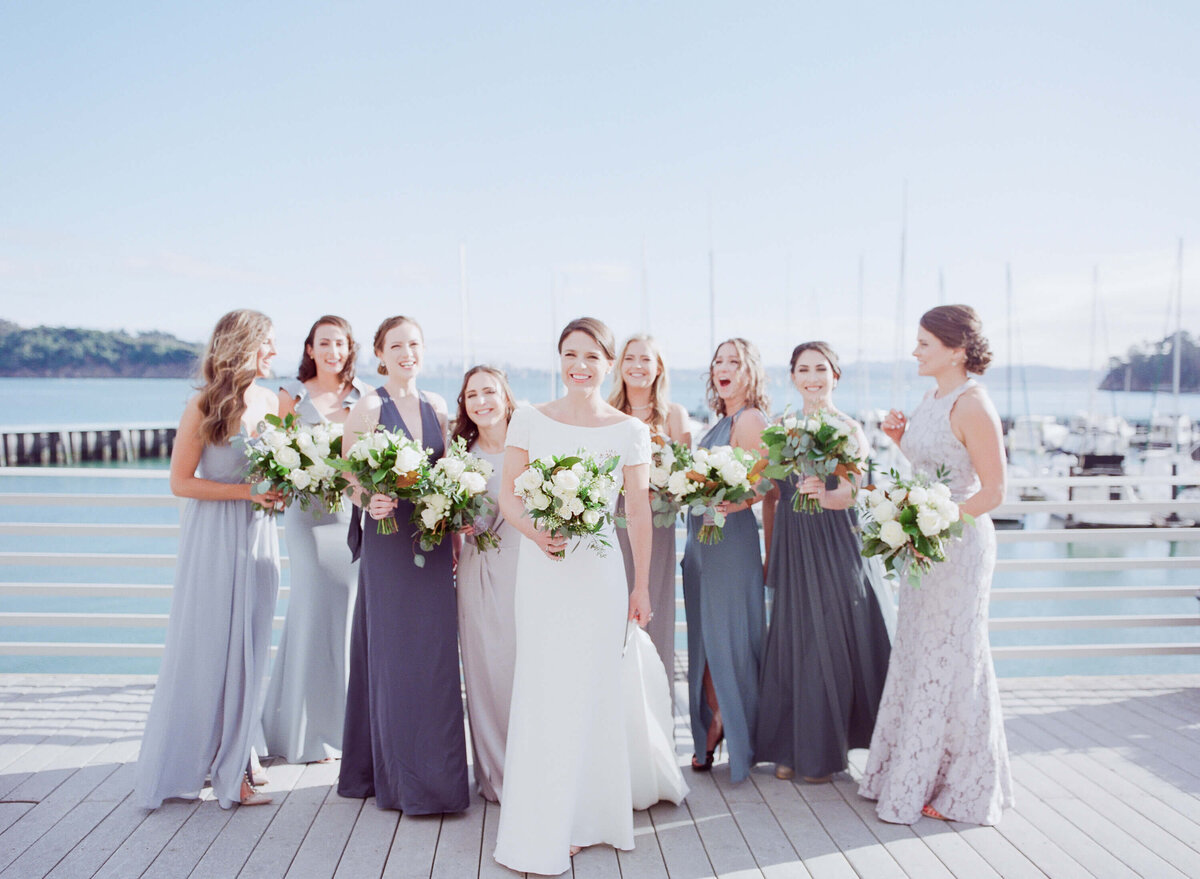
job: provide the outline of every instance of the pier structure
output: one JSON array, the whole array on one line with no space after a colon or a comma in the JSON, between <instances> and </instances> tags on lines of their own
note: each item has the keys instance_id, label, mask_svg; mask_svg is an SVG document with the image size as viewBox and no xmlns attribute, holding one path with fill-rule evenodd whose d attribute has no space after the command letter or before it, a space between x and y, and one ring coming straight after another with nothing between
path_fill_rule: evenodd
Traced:
<instances>
[{"instance_id":1,"label":"pier structure","mask_svg":"<svg viewBox=\"0 0 1200 879\"><path fill-rule=\"evenodd\" d=\"M177 428L175 424L138 423L119 426L106 425L8 426L0 427L0 466L48 465L52 464L69 465L86 462L133 462L145 458L167 458L171 455Z\"/></svg>"}]
</instances>

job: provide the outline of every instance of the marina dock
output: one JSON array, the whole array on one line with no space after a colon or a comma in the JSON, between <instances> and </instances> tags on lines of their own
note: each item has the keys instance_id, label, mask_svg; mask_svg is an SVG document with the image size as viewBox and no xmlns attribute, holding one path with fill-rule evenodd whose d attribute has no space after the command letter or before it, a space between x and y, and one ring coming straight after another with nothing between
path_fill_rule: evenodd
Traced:
<instances>
[{"instance_id":1,"label":"marina dock","mask_svg":"<svg viewBox=\"0 0 1200 879\"><path fill-rule=\"evenodd\" d=\"M86 462L133 462L145 458L166 458L170 456L177 428L175 424L140 423L116 426L106 425L8 426L0 427L0 467L56 464L69 465Z\"/></svg>"}]
</instances>

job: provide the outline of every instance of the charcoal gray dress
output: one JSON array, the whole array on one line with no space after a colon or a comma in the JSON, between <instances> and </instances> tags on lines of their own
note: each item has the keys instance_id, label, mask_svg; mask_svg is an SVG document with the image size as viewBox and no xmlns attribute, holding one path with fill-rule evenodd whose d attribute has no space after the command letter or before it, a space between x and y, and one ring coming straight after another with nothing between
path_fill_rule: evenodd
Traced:
<instances>
[{"instance_id":1,"label":"charcoal gray dress","mask_svg":"<svg viewBox=\"0 0 1200 879\"><path fill-rule=\"evenodd\" d=\"M393 534L378 534L375 521L368 517L363 525L358 590L351 635L350 672L338 793L349 798L375 797L377 807L416 815L467 810L469 799L464 724L459 674L456 595L453 583L450 539L426 553L423 568L414 564L415 526L410 523L413 504L402 500L394 513L400 530ZM421 395L422 441L437 461L446 449L434 407ZM379 425L411 436L387 390L378 388L382 402Z\"/></svg>"},{"instance_id":2,"label":"charcoal gray dress","mask_svg":"<svg viewBox=\"0 0 1200 879\"><path fill-rule=\"evenodd\" d=\"M211 776L213 794L225 809L238 802L258 723L258 709L266 680L272 624L279 582L279 555L276 519L248 500L211 501L186 498L180 514L180 534L165 650L142 740L136 773L134 802L151 810L170 797L196 798L207 776ZM242 433L225 444L205 445L196 474L202 479L231 484L246 480L245 437Z\"/></svg>"},{"instance_id":3,"label":"charcoal gray dress","mask_svg":"<svg viewBox=\"0 0 1200 879\"><path fill-rule=\"evenodd\" d=\"M697 758L703 760L707 730L712 717L703 695L703 676L706 665L710 671L722 717L732 782L745 780L754 762L754 743L758 704L758 688L765 622L764 585L758 524L752 508L727 515L723 539L715 544L701 544L697 538L704 517L688 515L688 537L682 567L689 659L689 694L691 725ZM698 444L703 448L729 444L734 423L744 409L717 422Z\"/></svg>"},{"instance_id":4,"label":"charcoal gray dress","mask_svg":"<svg viewBox=\"0 0 1200 879\"><path fill-rule=\"evenodd\" d=\"M853 510L823 510L815 514L793 511L794 480L777 481L780 491L770 552L766 585L774 596L762 667L755 759L793 767L800 776L823 777L847 768L847 750L869 746L887 671L890 652L890 639L862 553Z\"/></svg>"},{"instance_id":5,"label":"charcoal gray dress","mask_svg":"<svg viewBox=\"0 0 1200 879\"><path fill-rule=\"evenodd\" d=\"M263 724L267 753L283 757L289 763L310 762L340 756L344 718L349 630L358 570L345 541L351 513L346 509L333 514L304 510L293 502L283 514L289 563L290 593L286 617L266 695ZM282 388L293 396L298 419L305 424L318 424L327 421L314 405L303 382L291 381ZM349 409L368 388L358 379L343 403Z\"/></svg>"}]
</instances>

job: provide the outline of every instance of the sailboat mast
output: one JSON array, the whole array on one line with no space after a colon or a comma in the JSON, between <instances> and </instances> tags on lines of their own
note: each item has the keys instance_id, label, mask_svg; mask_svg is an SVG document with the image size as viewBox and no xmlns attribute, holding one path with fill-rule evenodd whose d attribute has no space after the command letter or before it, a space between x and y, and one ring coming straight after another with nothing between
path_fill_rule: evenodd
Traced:
<instances>
[{"instance_id":1,"label":"sailboat mast","mask_svg":"<svg viewBox=\"0 0 1200 879\"><path fill-rule=\"evenodd\" d=\"M471 367L470 334L468 311L468 290L466 252L465 243L460 243L460 295L461 317L462 357L463 371L466 372Z\"/></svg>"},{"instance_id":2,"label":"sailboat mast","mask_svg":"<svg viewBox=\"0 0 1200 879\"><path fill-rule=\"evenodd\" d=\"M1181 369L1182 335L1183 268L1183 241L1182 236L1178 241L1177 264L1176 327L1173 347L1173 370L1172 387L1174 399L1174 415L1177 420L1182 420L1183 412L1181 404ZM1177 425L1173 431L1174 438L1173 444L1178 452L1179 446L1179 430Z\"/></svg>"},{"instance_id":3,"label":"sailboat mast","mask_svg":"<svg viewBox=\"0 0 1200 879\"><path fill-rule=\"evenodd\" d=\"M641 322L643 333L650 333L650 315L648 285L647 268L647 253L645 239L643 239L641 250L641 294L642 316Z\"/></svg>"},{"instance_id":4,"label":"sailboat mast","mask_svg":"<svg viewBox=\"0 0 1200 879\"><path fill-rule=\"evenodd\" d=\"M1015 352L1013 340L1012 285L1011 264L1006 262L1006 298L1007 320L1007 339L1009 355L1007 369L1007 414L1013 424L1015 420L1013 402L1013 363L1015 356Z\"/></svg>"},{"instance_id":5,"label":"sailboat mast","mask_svg":"<svg viewBox=\"0 0 1200 879\"><path fill-rule=\"evenodd\" d=\"M1098 266L1093 267L1093 286L1089 354L1089 376L1088 411L1089 415L1096 413L1095 400L1095 393L1097 384L1096 351L1099 293Z\"/></svg>"},{"instance_id":6,"label":"sailboat mast","mask_svg":"<svg viewBox=\"0 0 1200 879\"><path fill-rule=\"evenodd\" d=\"M895 336L893 355L892 380L891 394L894 406L899 400L901 387L901 355L906 334L905 319L905 300L906 284L905 280L906 264L907 216L907 179L904 180L902 192L902 219L900 243L899 275L896 305Z\"/></svg>"},{"instance_id":7,"label":"sailboat mast","mask_svg":"<svg viewBox=\"0 0 1200 879\"><path fill-rule=\"evenodd\" d=\"M865 412L869 401L869 391L870 371L864 361L865 356L864 345L865 306L864 287L864 256L860 253L858 264L857 290L858 298L858 317L857 362L861 376L859 396L859 413Z\"/></svg>"}]
</instances>

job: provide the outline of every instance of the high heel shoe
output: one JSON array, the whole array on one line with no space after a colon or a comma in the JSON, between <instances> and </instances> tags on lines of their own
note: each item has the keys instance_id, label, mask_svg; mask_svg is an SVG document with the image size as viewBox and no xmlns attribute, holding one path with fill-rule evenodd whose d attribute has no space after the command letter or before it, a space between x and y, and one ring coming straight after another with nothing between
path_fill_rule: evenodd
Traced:
<instances>
[{"instance_id":1,"label":"high heel shoe","mask_svg":"<svg viewBox=\"0 0 1200 879\"><path fill-rule=\"evenodd\" d=\"M248 773L244 775L240 794L239 805L244 806L253 806L270 804L273 800L269 794L258 791L252 782Z\"/></svg>"},{"instance_id":2,"label":"high heel shoe","mask_svg":"<svg viewBox=\"0 0 1200 879\"><path fill-rule=\"evenodd\" d=\"M725 737L724 731L719 712L714 715L712 723L718 726L719 731L715 739L712 744L712 748L706 750L705 761L702 763L698 761L696 756L694 755L691 762L691 767L694 772L706 772L711 770L714 763L715 755ZM713 726L710 725L708 736L711 737Z\"/></svg>"}]
</instances>

